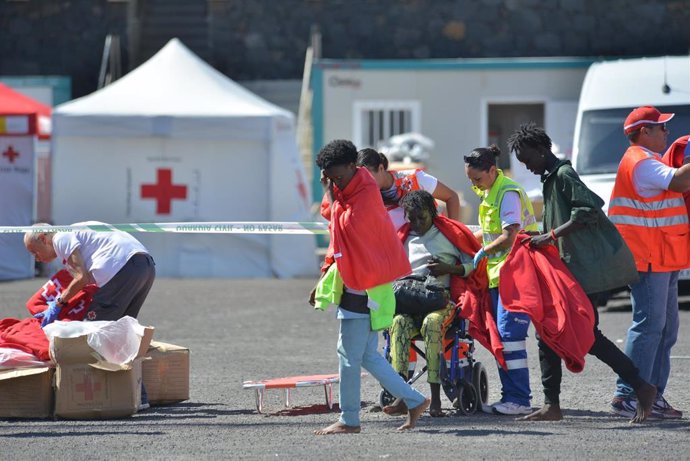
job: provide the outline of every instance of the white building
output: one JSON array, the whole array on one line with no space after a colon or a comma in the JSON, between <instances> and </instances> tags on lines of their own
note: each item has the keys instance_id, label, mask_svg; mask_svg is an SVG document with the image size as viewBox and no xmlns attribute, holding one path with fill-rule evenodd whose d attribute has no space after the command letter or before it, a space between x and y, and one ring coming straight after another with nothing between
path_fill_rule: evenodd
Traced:
<instances>
[{"instance_id":1,"label":"white building","mask_svg":"<svg viewBox=\"0 0 690 461\"><path fill-rule=\"evenodd\" d=\"M507 137L522 123L532 121L544 127L561 153L570 156L579 94L586 71L593 60L582 58L503 58L497 59L417 60L362 60L320 60L315 62L312 69L313 104L312 109L314 155L330 140L338 138L351 139L358 148L377 145L392 135L408 132L418 132L432 139L435 145L427 170L449 186L461 192L473 208L472 221L476 220L476 206L478 202L465 176L463 156L475 148L495 143L505 152L500 164L504 168L510 167L506 144ZM538 178L527 173L525 181L531 180L532 184L524 184L526 189L540 188ZM319 196L318 175L312 175L313 191Z\"/></svg>"}]
</instances>

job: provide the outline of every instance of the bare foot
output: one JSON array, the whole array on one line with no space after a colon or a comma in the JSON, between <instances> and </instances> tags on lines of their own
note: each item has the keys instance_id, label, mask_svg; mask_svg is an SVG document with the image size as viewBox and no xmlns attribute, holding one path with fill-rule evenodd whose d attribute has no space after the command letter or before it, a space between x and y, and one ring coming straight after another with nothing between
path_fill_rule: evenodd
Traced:
<instances>
[{"instance_id":1,"label":"bare foot","mask_svg":"<svg viewBox=\"0 0 690 461\"><path fill-rule=\"evenodd\" d=\"M559 405L545 404L542 408L528 415L516 419L519 421L559 421L563 419L563 416Z\"/></svg>"},{"instance_id":2,"label":"bare foot","mask_svg":"<svg viewBox=\"0 0 690 461\"><path fill-rule=\"evenodd\" d=\"M406 422L397 429L398 431L402 431L411 429L415 427L416 423L419 418L430 405L431 401L428 397L423 403L416 407L409 410L408 415Z\"/></svg>"},{"instance_id":3,"label":"bare foot","mask_svg":"<svg viewBox=\"0 0 690 461\"><path fill-rule=\"evenodd\" d=\"M645 382L636 392L638 402L636 408L636 415L631 419L631 423L640 423L646 420L651 414L653 404L656 398L657 390L655 386Z\"/></svg>"},{"instance_id":4,"label":"bare foot","mask_svg":"<svg viewBox=\"0 0 690 461\"><path fill-rule=\"evenodd\" d=\"M314 433L316 435L344 434L353 433L360 433L362 427L358 426L347 426L339 421L325 428L319 430L315 430Z\"/></svg>"},{"instance_id":5,"label":"bare foot","mask_svg":"<svg viewBox=\"0 0 690 461\"><path fill-rule=\"evenodd\" d=\"M385 413L390 416L401 416L407 414L408 410L407 406L402 399L397 399L390 405L385 406L382 410Z\"/></svg>"}]
</instances>

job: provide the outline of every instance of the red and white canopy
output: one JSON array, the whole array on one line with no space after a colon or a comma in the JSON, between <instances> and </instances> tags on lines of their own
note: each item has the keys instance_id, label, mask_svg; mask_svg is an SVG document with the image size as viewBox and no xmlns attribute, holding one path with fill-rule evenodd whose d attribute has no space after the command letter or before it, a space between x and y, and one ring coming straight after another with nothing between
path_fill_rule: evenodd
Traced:
<instances>
[{"instance_id":1,"label":"red and white canopy","mask_svg":"<svg viewBox=\"0 0 690 461\"><path fill-rule=\"evenodd\" d=\"M36 135L41 139L49 139L51 132L51 108L32 99L0 83L0 136L5 135L19 136L24 135Z\"/></svg>"}]
</instances>

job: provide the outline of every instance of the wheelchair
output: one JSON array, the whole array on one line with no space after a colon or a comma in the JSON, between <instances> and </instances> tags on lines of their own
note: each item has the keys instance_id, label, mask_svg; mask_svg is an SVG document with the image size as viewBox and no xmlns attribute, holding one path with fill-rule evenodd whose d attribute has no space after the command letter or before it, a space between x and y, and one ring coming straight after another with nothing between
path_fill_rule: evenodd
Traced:
<instances>
[{"instance_id":1,"label":"wheelchair","mask_svg":"<svg viewBox=\"0 0 690 461\"><path fill-rule=\"evenodd\" d=\"M467 321L457 316L446 330L443 345L443 352L440 352L440 375L441 385L445 394L452 403L453 407L464 415L471 415L488 403L489 391L488 375L482 363L475 360L473 354L475 349L473 338L467 334ZM384 388L379 393L379 404L382 408L395 402L395 397ZM413 369L408 372L407 382L411 385L427 372L427 364L417 372ZM385 341L384 350L384 357L391 363L391 340L389 330L383 332ZM413 350L419 358L426 358L424 352L415 342L424 340L421 336L417 336L411 340L411 358Z\"/></svg>"}]
</instances>

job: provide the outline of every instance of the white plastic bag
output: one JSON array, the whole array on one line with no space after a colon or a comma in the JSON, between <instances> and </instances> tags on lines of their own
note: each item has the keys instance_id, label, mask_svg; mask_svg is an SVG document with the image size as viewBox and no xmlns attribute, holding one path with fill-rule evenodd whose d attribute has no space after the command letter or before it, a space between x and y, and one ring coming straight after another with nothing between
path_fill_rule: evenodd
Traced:
<instances>
[{"instance_id":1,"label":"white plastic bag","mask_svg":"<svg viewBox=\"0 0 690 461\"><path fill-rule=\"evenodd\" d=\"M136 358L145 329L137 320L128 315L116 321L103 321L83 322L77 321L67 322L57 321L45 327L44 331L48 337L52 347L53 337L72 338L87 335L87 343L106 361L114 364L121 365L131 362Z\"/></svg>"},{"instance_id":2,"label":"white plastic bag","mask_svg":"<svg viewBox=\"0 0 690 461\"><path fill-rule=\"evenodd\" d=\"M51 362L44 362L38 359L35 355L18 349L6 347L0 347L0 370L5 369L39 367L51 366Z\"/></svg>"}]
</instances>

